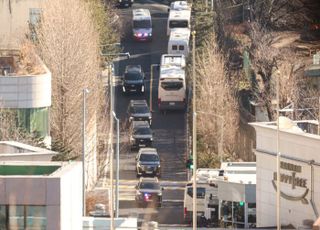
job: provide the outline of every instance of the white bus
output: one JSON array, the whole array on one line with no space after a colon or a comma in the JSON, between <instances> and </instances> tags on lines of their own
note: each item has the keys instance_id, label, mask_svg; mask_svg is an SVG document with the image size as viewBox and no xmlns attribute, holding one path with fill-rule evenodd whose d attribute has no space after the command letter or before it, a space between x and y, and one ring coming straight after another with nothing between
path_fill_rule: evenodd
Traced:
<instances>
[{"instance_id":1,"label":"white bus","mask_svg":"<svg viewBox=\"0 0 320 230\"><path fill-rule=\"evenodd\" d=\"M189 52L189 44L190 34L190 30L186 28L174 28L176 29L172 29L170 35L168 43L168 54L182 54L186 57L188 56Z\"/></svg>"},{"instance_id":2,"label":"white bus","mask_svg":"<svg viewBox=\"0 0 320 230\"><path fill-rule=\"evenodd\" d=\"M191 10L170 10L170 11L167 23L167 36L169 36L172 28L186 28L190 29Z\"/></svg>"},{"instance_id":3,"label":"white bus","mask_svg":"<svg viewBox=\"0 0 320 230\"><path fill-rule=\"evenodd\" d=\"M185 65L185 59L184 55L176 55L164 54L161 58L160 73L158 89L158 106L160 111L163 112L167 110L184 110L186 107L186 90Z\"/></svg>"},{"instance_id":4,"label":"white bus","mask_svg":"<svg viewBox=\"0 0 320 230\"><path fill-rule=\"evenodd\" d=\"M190 4L186 1L175 1L170 4L170 9L169 7L168 12L171 10L191 10L191 4Z\"/></svg>"}]
</instances>

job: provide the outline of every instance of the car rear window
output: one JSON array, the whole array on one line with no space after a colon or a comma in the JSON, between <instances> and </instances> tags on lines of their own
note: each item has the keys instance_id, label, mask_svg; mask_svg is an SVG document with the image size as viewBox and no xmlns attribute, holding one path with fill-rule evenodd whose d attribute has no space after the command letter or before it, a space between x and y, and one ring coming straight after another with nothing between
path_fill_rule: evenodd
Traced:
<instances>
[{"instance_id":1,"label":"car rear window","mask_svg":"<svg viewBox=\"0 0 320 230\"><path fill-rule=\"evenodd\" d=\"M159 184L150 182L141 182L140 185L140 187L138 188L143 189L150 189L159 190L160 188Z\"/></svg>"},{"instance_id":2,"label":"car rear window","mask_svg":"<svg viewBox=\"0 0 320 230\"><path fill-rule=\"evenodd\" d=\"M159 161L159 157L157 155L153 154L141 154L140 157L140 159L138 160L143 161Z\"/></svg>"},{"instance_id":3,"label":"car rear window","mask_svg":"<svg viewBox=\"0 0 320 230\"><path fill-rule=\"evenodd\" d=\"M149 20L135 20L137 21L133 21L133 27L134 29L143 28L151 28L151 21Z\"/></svg>"},{"instance_id":4,"label":"car rear window","mask_svg":"<svg viewBox=\"0 0 320 230\"><path fill-rule=\"evenodd\" d=\"M143 78L140 72L139 74L138 72L136 73L125 73L124 78L126 80L142 80Z\"/></svg>"},{"instance_id":5,"label":"car rear window","mask_svg":"<svg viewBox=\"0 0 320 230\"><path fill-rule=\"evenodd\" d=\"M152 133L150 128L146 127L141 127L137 128L134 132L135 135L151 135Z\"/></svg>"}]
</instances>

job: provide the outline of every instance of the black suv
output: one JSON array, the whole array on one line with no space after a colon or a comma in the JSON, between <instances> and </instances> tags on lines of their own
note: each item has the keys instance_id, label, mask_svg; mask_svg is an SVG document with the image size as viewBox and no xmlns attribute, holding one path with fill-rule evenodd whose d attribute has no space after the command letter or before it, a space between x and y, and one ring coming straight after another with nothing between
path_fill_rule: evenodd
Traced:
<instances>
[{"instance_id":1,"label":"black suv","mask_svg":"<svg viewBox=\"0 0 320 230\"><path fill-rule=\"evenodd\" d=\"M122 78L122 91L125 93L133 92L137 92L144 93L145 89L145 77L141 67L141 65L129 65L127 66L126 67L125 72Z\"/></svg>"},{"instance_id":2,"label":"black suv","mask_svg":"<svg viewBox=\"0 0 320 230\"><path fill-rule=\"evenodd\" d=\"M136 187L136 194L135 199L138 206L142 206L142 205L146 206L151 205L156 205L157 207L161 207L162 203L162 193L163 189L160 185L158 178L145 178L141 177L137 186Z\"/></svg>"},{"instance_id":3,"label":"black suv","mask_svg":"<svg viewBox=\"0 0 320 230\"><path fill-rule=\"evenodd\" d=\"M154 148L141 148L138 153L136 157L136 167L137 177L144 175L150 175L160 177L160 159L156 149Z\"/></svg>"},{"instance_id":4,"label":"black suv","mask_svg":"<svg viewBox=\"0 0 320 230\"><path fill-rule=\"evenodd\" d=\"M134 120L139 121L148 121L151 127L152 120L152 116L149 108L147 104L146 100L130 100L129 106L128 109L128 114L129 120L130 122Z\"/></svg>"},{"instance_id":5,"label":"black suv","mask_svg":"<svg viewBox=\"0 0 320 230\"><path fill-rule=\"evenodd\" d=\"M130 130L130 143L132 150L133 148L148 147L152 147L153 137L152 131L148 122L146 121L133 121Z\"/></svg>"}]
</instances>

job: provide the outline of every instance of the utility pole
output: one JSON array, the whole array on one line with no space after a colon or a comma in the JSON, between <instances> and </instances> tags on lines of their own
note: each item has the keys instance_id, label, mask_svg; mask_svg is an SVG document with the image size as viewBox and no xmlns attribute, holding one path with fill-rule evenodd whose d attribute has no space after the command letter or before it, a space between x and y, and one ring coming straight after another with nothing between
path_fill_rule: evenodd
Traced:
<instances>
[{"instance_id":1,"label":"utility pole","mask_svg":"<svg viewBox=\"0 0 320 230\"><path fill-rule=\"evenodd\" d=\"M111 142L110 155L110 198L109 202L110 208L111 226L110 224L111 230L114 230L114 192L113 183L114 183L113 166L114 155L113 146L113 122L113 110L114 106L113 89L113 77L111 73L111 70L109 70L110 88L110 138Z\"/></svg>"},{"instance_id":2,"label":"utility pole","mask_svg":"<svg viewBox=\"0 0 320 230\"><path fill-rule=\"evenodd\" d=\"M276 87L277 106L277 159L277 186L276 195L277 213L277 230L279 230L281 229L280 206L280 156L280 142L279 119L279 83L280 71L277 71L276 76L277 74Z\"/></svg>"},{"instance_id":3,"label":"utility pole","mask_svg":"<svg viewBox=\"0 0 320 230\"><path fill-rule=\"evenodd\" d=\"M192 59L193 57L192 64L192 68L193 88L193 230L197 230L197 183L196 179L197 163L197 143L196 122L196 83L195 62L196 61L195 54L195 39L196 33L194 30L192 33Z\"/></svg>"},{"instance_id":4,"label":"utility pole","mask_svg":"<svg viewBox=\"0 0 320 230\"><path fill-rule=\"evenodd\" d=\"M119 162L119 143L120 139L119 128L119 120L116 116L115 112L113 110L113 115L115 120L116 120L117 137L116 154L116 181L115 202L115 215L117 219L119 216Z\"/></svg>"},{"instance_id":5,"label":"utility pole","mask_svg":"<svg viewBox=\"0 0 320 230\"><path fill-rule=\"evenodd\" d=\"M85 177L85 166L86 140L86 94L90 92L89 91L86 87L84 90L83 88L83 112L83 117L82 126L83 124L82 131L82 172L82 184L83 188L82 189L83 207L83 216L86 216L86 199L85 192L86 194Z\"/></svg>"}]
</instances>

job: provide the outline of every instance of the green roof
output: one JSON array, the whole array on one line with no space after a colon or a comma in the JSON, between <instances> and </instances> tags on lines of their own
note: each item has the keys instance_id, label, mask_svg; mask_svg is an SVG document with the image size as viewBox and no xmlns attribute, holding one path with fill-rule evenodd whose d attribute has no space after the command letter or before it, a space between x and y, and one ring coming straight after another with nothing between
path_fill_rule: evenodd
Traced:
<instances>
[{"instance_id":1,"label":"green roof","mask_svg":"<svg viewBox=\"0 0 320 230\"><path fill-rule=\"evenodd\" d=\"M47 165L49 166L27 165L0 165L0 176L4 176L23 175L49 175L53 173L55 171L61 167L59 166L53 166Z\"/></svg>"}]
</instances>

